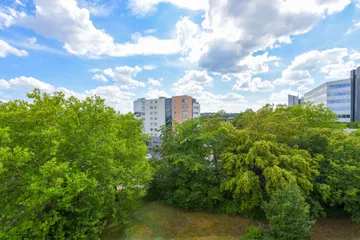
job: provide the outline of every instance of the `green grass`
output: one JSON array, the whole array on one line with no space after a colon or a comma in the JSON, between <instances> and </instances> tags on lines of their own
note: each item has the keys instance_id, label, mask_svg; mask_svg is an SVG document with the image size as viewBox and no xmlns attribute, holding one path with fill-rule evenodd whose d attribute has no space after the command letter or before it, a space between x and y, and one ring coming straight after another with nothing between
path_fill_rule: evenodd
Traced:
<instances>
[{"instance_id":1,"label":"green grass","mask_svg":"<svg viewBox=\"0 0 360 240\"><path fill-rule=\"evenodd\" d=\"M143 240L161 240L174 239L178 240L185 239L190 240L194 239L203 240L229 240L238 239L245 234L245 229L249 226L257 226L261 224L260 222L251 220L237 216L231 216L216 214L212 214L201 212L185 212L181 210L173 208L158 202L146 204L139 208L133 215L132 223L125 229L120 229L116 226L108 226L101 238L103 240L122 240L126 239ZM360 240L360 224L353 223L349 218L338 218L336 219L322 219L317 222L313 229L313 236L310 240Z\"/></svg>"}]
</instances>

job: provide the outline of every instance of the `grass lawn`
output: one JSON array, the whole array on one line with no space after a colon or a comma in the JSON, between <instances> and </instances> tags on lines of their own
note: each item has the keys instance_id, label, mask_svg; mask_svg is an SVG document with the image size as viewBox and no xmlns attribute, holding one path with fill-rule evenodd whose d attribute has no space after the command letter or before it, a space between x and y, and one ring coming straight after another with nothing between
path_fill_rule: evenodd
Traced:
<instances>
[{"instance_id":1,"label":"grass lawn","mask_svg":"<svg viewBox=\"0 0 360 240\"><path fill-rule=\"evenodd\" d=\"M161 203L156 202L147 204L138 209L135 213L131 224L123 231L115 226L109 226L105 231L101 239L104 240L119 240L128 239L145 240L185 239L189 240L193 239L206 240L227 240L236 239L243 235L247 226L262 224L260 222L251 220L237 216L231 216L198 212L186 212L173 208ZM314 227L312 240L360 240L360 224L353 223L350 219L344 218L340 218L335 220L331 219L322 219L317 222Z\"/></svg>"}]
</instances>

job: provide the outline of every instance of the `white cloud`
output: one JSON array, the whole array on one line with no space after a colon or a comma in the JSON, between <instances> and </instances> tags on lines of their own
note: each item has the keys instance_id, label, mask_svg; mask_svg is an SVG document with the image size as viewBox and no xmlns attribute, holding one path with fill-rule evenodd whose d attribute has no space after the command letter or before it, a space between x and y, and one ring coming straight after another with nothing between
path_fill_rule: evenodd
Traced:
<instances>
[{"instance_id":1,"label":"white cloud","mask_svg":"<svg viewBox=\"0 0 360 240\"><path fill-rule=\"evenodd\" d=\"M209 1L209 9L206 13L202 26L207 29L207 34L203 33L203 38L207 37L208 43L204 53L200 56L199 65L211 71L225 73L238 73L245 70L238 64L247 57L257 51L265 49L269 47L273 47L277 44L287 44L291 43L290 37L302 34L307 32L315 26L317 22L325 18L329 15L342 11L350 2L350 0L307 0L303 1L295 0L269 0L265 1L261 0L254 0L250 1L240 0L228 0L216 1Z\"/></svg>"},{"instance_id":2,"label":"white cloud","mask_svg":"<svg viewBox=\"0 0 360 240\"><path fill-rule=\"evenodd\" d=\"M109 16L116 7L117 7L116 0L109 0L105 1L101 0L77 0L80 8L85 8L89 11L91 15L101 17L105 17Z\"/></svg>"},{"instance_id":3,"label":"white cloud","mask_svg":"<svg viewBox=\"0 0 360 240\"><path fill-rule=\"evenodd\" d=\"M360 8L360 0L359 0L357 4L356 5L357 8Z\"/></svg>"},{"instance_id":4,"label":"white cloud","mask_svg":"<svg viewBox=\"0 0 360 240\"><path fill-rule=\"evenodd\" d=\"M329 50L319 51L315 50L307 52L298 56L292 61L291 65L286 68L282 73L282 77L274 81L275 84L282 85L303 85L310 84L314 83L314 80L309 71L315 70L319 70L322 72L327 74L326 78L342 78L349 75L349 71L356 64L352 61L345 63L343 59L349 56L348 49L344 48L334 48Z\"/></svg>"},{"instance_id":5,"label":"white cloud","mask_svg":"<svg viewBox=\"0 0 360 240\"><path fill-rule=\"evenodd\" d=\"M191 71L187 71L185 75L172 85L172 91L176 93L176 95L192 95L197 94L204 91L204 86L208 86L212 84L214 79L210 76L208 74L206 71L190 70Z\"/></svg>"},{"instance_id":6,"label":"white cloud","mask_svg":"<svg viewBox=\"0 0 360 240\"><path fill-rule=\"evenodd\" d=\"M31 44L35 44L37 41L37 39L35 37L31 37L30 39L29 37L29 41Z\"/></svg>"},{"instance_id":7,"label":"white cloud","mask_svg":"<svg viewBox=\"0 0 360 240\"><path fill-rule=\"evenodd\" d=\"M23 3L19 0L15 0L15 4L20 6L25 7L25 4Z\"/></svg>"},{"instance_id":8,"label":"white cloud","mask_svg":"<svg viewBox=\"0 0 360 240\"><path fill-rule=\"evenodd\" d=\"M181 78L178 82L180 84L187 83L193 81L203 85L211 85L214 79L210 76L208 74L205 70L201 71L195 70L191 70L186 72L185 76Z\"/></svg>"},{"instance_id":9,"label":"white cloud","mask_svg":"<svg viewBox=\"0 0 360 240\"><path fill-rule=\"evenodd\" d=\"M98 72L102 72L102 70L97 68L92 68L94 69L89 69L89 72L94 73Z\"/></svg>"},{"instance_id":10,"label":"white cloud","mask_svg":"<svg viewBox=\"0 0 360 240\"><path fill-rule=\"evenodd\" d=\"M145 70L153 70L157 68L157 66L155 65L144 65L143 68Z\"/></svg>"},{"instance_id":11,"label":"white cloud","mask_svg":"<svg viewBox=\"0 0 360 240\"><path fill-rule=\"evenodd\" d=\"M145 83L143 82L138 81L134 79L136 77L138 73L142 71L141 67L135 66L134 68L127 66L121 66L113 69L109 68L104 70L103 73L110 78L116 83L120 85L124 85L130 88L141 87L145 87Z\"/></svg>"},{"instance_id":12,"label":"white cloud","mask_svg":"<svg viewBox=\"0 0 360 240\"><path fill-rule=\"evenodd\" d=\"M161 85L160 81L150 78L148 80L148 84L151 86L156 87L160 87Z\"/></svg>"},{"instance_id":13,"label":"white cloud","mask_svg":"<svg viewBox=\"0 0 360 240\"><path fill-rule=\"evenodd\" d=\"M303 91L304 92L308 90L309 88L305 86L299 86L297 89L297 91Z\"/></svg>"},{"instance_id":14,"label":"white cloud","mask_svg":"<svg viewBox=\"0 0 360 240\"><path fill-rule=\"evenodd\" d=\"M194 81L190 81L190 82L182 84L180 84L177 82L173 84L173 86L172 91L175 92L175 95L195 95L200 93L204 91L204 87Z\"/></svg>"},{"instance_id":15,"label":"white cloud","mask_svg":"<svg viewBox=\"0 0 360 240\"><path fill-rule=\"evenodd\" d=\"M353 50L350 54L349 58L351 59L349 60L360 60L360 52L354 51Z\"/></svg>"},{"instance_id":16,"label":"white cloud","mask_svg":"<svg viewBox=\"0 0 360 240\"><path fill-rule=\"evenodd\" d=\"M146 98L151 99L155 99L160 97L164 97L168 98L172 97L169 94L162 90L154 89L150 89L146 95Z\"/></svg>"},{"instance_id":17,"label":"white cloud","mask_svg":"<svg viewBox=\"0 0 360 240\"><path fill-rule=\"evenodd\" d=\"M137 34L133 41L121 44L115 43L113 37L101 29L95 27L90 19L90 14L88 9L84 8L78 8L76 0L68 0L64 1L58 0L34 0L36 7L35 15L25 16L15 22L40 34L49 38L53 38L64 43L63 47L68 53L81 56L86 56L95 58L103 56L107 56L120 57L138 55L167 54L172 54L180 51L179 43L174 39L166 39L162 40L151 36L142 36ZM7 27L12 24L13 20L6 22Z\"/></svg>"},{"instance_id":18,"label":"white cloud","mask_svg":"<svg viewBox=\"0 0 360 240\"><path fill-rule=\"evenodd\" d=\"M26 13L22 11L16 11L14 8L8 7L4 8L0 8L0 29L3 29L4 27L8 27L13 24L15 20L23 18L26 16Z\"/></svg>"},{"instance_id":19,"label":"white cloud","mask_svg":"<svg viewBox=\"0 0 360 240\"><path fill-rule=\"evenodd\" d=\"M155 33L156 31L156 29L147 29L143 31L145 32L143 33L148 34Z\"/></svg>"},{"instance_id":20,"label":"white cloud","mask_svg":"<svg viewBox=\"0 0 360 240\"><path fill-rule=\"evenodd\" d=\"M244 96L237 94L233 93L225 94L226 95L218 94L214 94L210 92L202 92L194 96L200 104L201 106L201 112L216 112L220 110L224 110L227 112L239 112L244 110L249 107L248 106L248 102L245 98Z\"/></svg>"},{"instance_id":21,"label":"white cloud","mask_svg":"<svg viewBox=\"0 0 360 240\"><path fill-rule=\"evenodd\" d=\"M102 74L98 74L94 75L92 79L97 81L104 82L108 82L107 78Z\"/></svg>"},{"instance_id":22,"label":"white cloud","mask_svg":"<svg viewBox=\"0 0 360 240\"><path fill-rule=\"evenodd\" d=\"M320 71L327 74L326 77L328 79L342 79L349 78L350 76L350 71L357 68L358 65L359 64L354 61L349 61L345 62L343 61L339 61L338 63L326 65L321 68Z\"/></svg>"},{"instance_id":23,"label":"white cloud","mask_svg":"<svg viewBox=\"0 0 360 240\"><path fill-rule=\"evenodd\" d=\"M35 88L38 88L46 92L50 92L54 91L55 88L50 84L45 83L35 78L31 77L28 77L23 76L19 77L13 78L7 81L5 80L0 80L0 88L4 88L8 89L17 90L31 91Z\"/></svg>"},{"instance_id":24,"label":"white cloud","mask_svg":"<svg viewBox=\"0 0 360 240\"><path fill-rule=\"evenodd\" d=\"M348 29L348 31L344 34L347 35L353 33L355 31L360 29L360 21L356 22L355 21L353 27Z\"/></svg>"},{"instance_id":25,"label":"white cloud","mask_svg":"<svg viewBox=\"0 0 360 240\"><path fill-rule=\"evenodd\" d=\"M20 50L10 45L6 42L0 39L0 57L5 57L9 54L12 54L20 57L27 56L29 56L28 55L27 51L23 50Z\"/></svg>"},{"instance_id":26,"label":"white cloud","mask_svg":"<svg viewBox=\"0 0 360 240\"><path fill-rule=\"evenodd\" d=\"M206 10L208 7L208 0L195 0L197 1L191 0L129 0L128 5L128 6L132 11L134 14L142 16L149 12L155 11L156 10L156 6L161 3L169 3L174 5L180 8L185 8L191 10Z\"/></svg>"},{"instance_id":27,"label":"white cloud","mask_svg":"<svg viewBox=\"0 0 360 240\"><path fill-rule=\"evenodd\" d=\"M0 80L0 90L1 88L6 89L10 88L11 85L10 84L8 81L1 79Z\"/></svg>"},{"instance_id":28,"label":"white cloud","mask_svg":"<svg viewBox=\"0 0 360 240\"><path fill-rule=\"evenodd\" d=\"M43 45L42 45L35 43L31 44L30 40L26 41L11 40L7 40L8 42L9 43L18 47L35 50L47 52L60 55L67 55L67 53L61 50L60 50Z\"/></svg>"},{"instance_id":29,"label":"white cloud","mask_svg":"<svg viewBox=\"0 0 360 240\"><path fill-rule=\"evenodd\" d=\"M226 82L233 80L230 78L232 77L230 77L227 75L223 75L221 79L221 81Z\"/></svg>"},{"instance_id":30,"label":"white cloud","mask_svg":"<svg viewBox=\"0 0 360 240\"><path fill-rule=\"evenodd\" d=\"M273 84L269 81L267 80L263 81L261 78L257 77L258 78L250 79L238 79L233 87L234 90L243 91L249 91L253 92L264 91L272 91L274 88Z\"/></svg>"},{"instance_id":31,"label":"white cloud","mask_svg":"<svg viewBox=\"0 0 360 240\"><path fill-rule=\"evenodd\" d=\"M290 89L284 89L277 93L272 93L269 99L269 103L278 104L287 104L288 102L288 94L297 96L298 94L297 92Z\"/></svg>"}]
</instances>

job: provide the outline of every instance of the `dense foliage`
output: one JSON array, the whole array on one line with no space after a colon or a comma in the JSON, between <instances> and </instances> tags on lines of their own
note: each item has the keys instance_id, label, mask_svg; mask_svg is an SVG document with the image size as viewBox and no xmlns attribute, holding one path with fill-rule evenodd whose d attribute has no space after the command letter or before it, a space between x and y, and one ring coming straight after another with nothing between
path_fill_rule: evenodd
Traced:
<instances>
[{"instance_id":1,"label":"dense foliage","mask_svg":"<svg viewBox=\"0 0 360 240\"><path fill-rule=\"evenodd\" d=\"M103 99L91 98L81 101L73 97L66 99L62 93L42 94L36 90L28 96L32 102L16 100L0 105L0 239L95 239L102 230L109 219L122 223L126 222L135 200L144 195L147 183L151 180L150 167L145 157L146 149L143 139L141 124L131 114L125 115L118 114L115 110L105 105Z\"/></svg>"},{"instance_id":2,"label":"dense foliage","mask_svg":"<svg viewBox=\"0 0 360 240\"><path fill-rule=\"evenodd\" d=\"M356 131L350 134L343 132L344 124L337 123L337 116L330 110L321 105L306 103L292 107L267 105L257 111L248 110L238 115L233 122L225 121L218 115L208 118L195 119L163 130L161 152L163 159L155 164L157 171L150 191L152 195L174 206L186 209L202 210L250 216L266 216L261 206L265 202L270 201L271 197L287 186L297 186L303 199L310 205L310 212L312 217L324 216L330 209L341 209L351 214L354 221L360 221L360 133Z\"/></svg>"},{"instance_id":3,"label":"dense foliage","mask_svg":"<svg viewBox=\"0 0 360 240\"><path fill-rule=\"evenodd\" d=\"M274 193L271 197L270 201L263 204L263 208L269 221L271 228L271 232L272 236L276 239L297 240L301 240L311 235L311 229L314 222L311 218L310 215L309 205L305 202L298 187L295 185L288 185Z\"/></svg>"}]
</instances>

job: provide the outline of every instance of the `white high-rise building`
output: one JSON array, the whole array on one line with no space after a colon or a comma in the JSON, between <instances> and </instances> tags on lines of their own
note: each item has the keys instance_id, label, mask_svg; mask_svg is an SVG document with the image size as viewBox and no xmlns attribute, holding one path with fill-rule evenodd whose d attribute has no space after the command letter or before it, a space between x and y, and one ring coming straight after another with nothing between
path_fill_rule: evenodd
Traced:
<instances>
[{"instance_id":1,"label":"white high-rise building","mask_svg":"<svg viewBox=\"0 0 360 240\"><path fill-rule=\"evenodd\" d=\"M147 99L143 98L135 100L133 105L134 109L134 114L136 119L143 119L143 132L151 136L152 140L149 146L159 146L160 142L161 130L163 126L167 125L171 125L173 121L180 123L189 119L196 118L200 117L200 104L196 100L189 96L176 96L169 98L161 97L157 99Z\"/></svg>"},{"instance_id":2,"label":"white high-rise building","mask_svg":"<svg viewBox=\"0 0 360 240\"><path fill-rule=\"evenodd\" d=\"M160 137L161 131L161 127L165 125L166 118L165 113L165 102L166 98L160 98L158 99L139 99L134 102L134 112L136 119L144 119L144 124L143 129L144 133L149 135L153 137Z\"/></svg>"}]
</instances>

